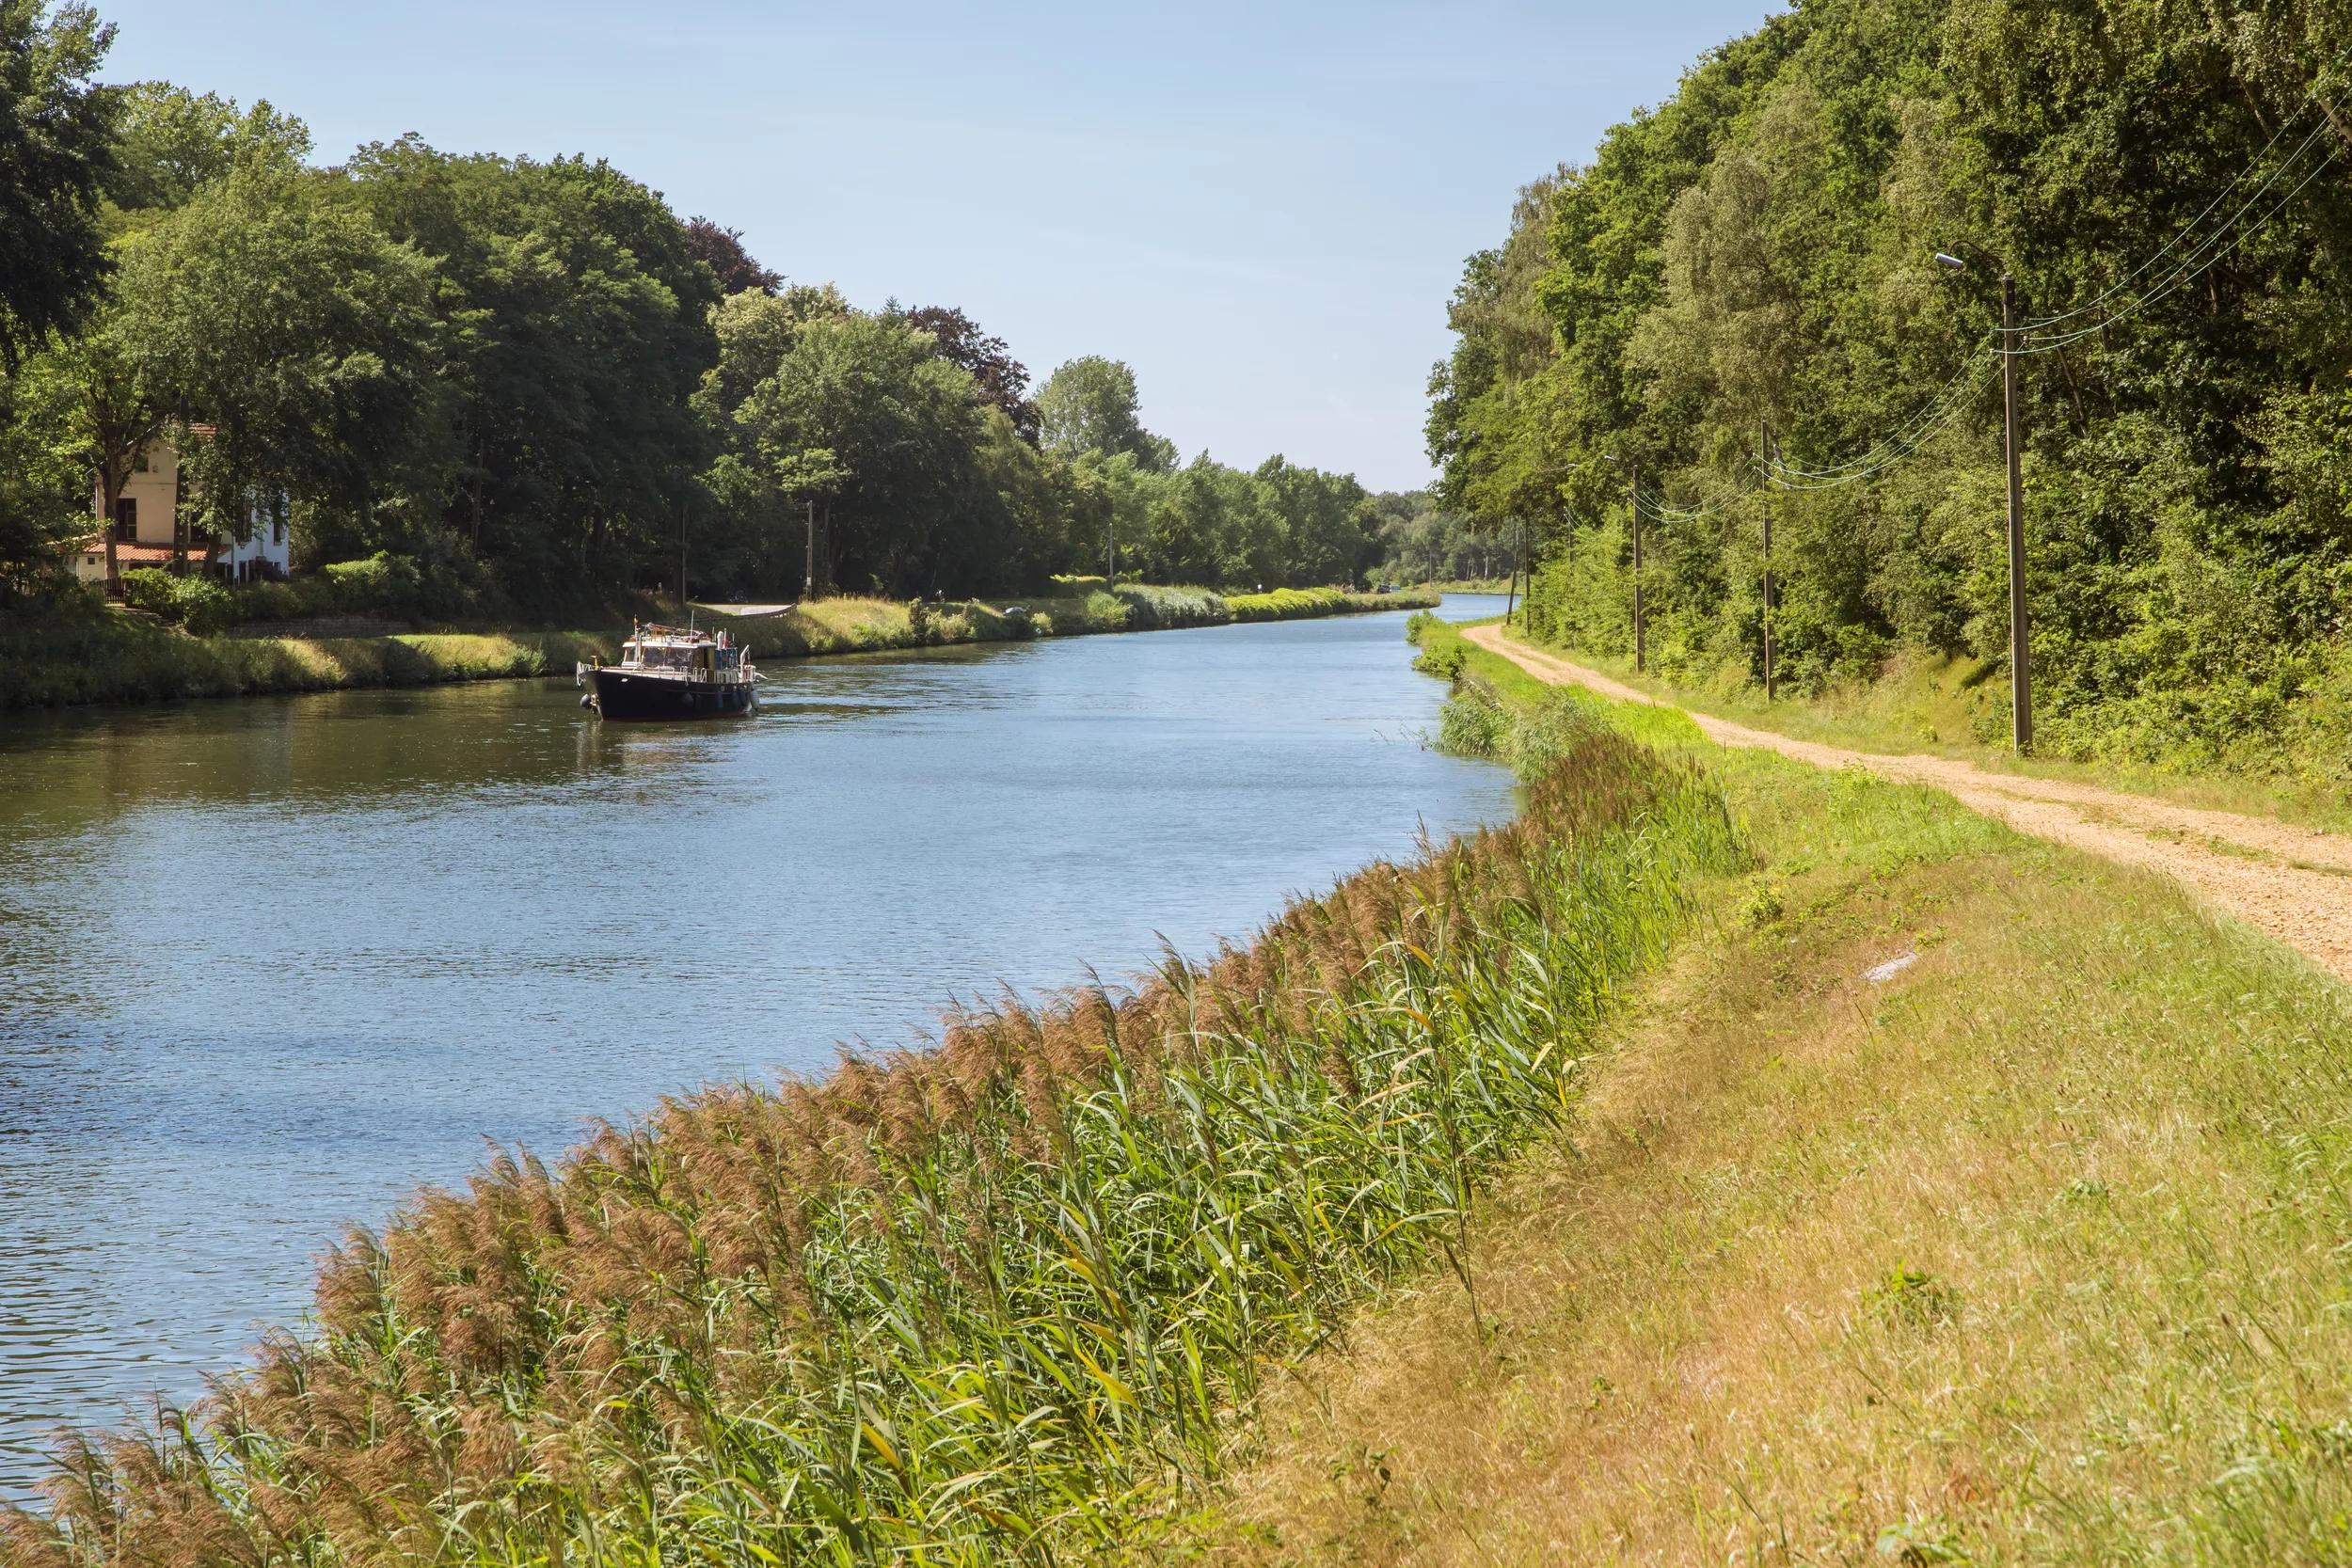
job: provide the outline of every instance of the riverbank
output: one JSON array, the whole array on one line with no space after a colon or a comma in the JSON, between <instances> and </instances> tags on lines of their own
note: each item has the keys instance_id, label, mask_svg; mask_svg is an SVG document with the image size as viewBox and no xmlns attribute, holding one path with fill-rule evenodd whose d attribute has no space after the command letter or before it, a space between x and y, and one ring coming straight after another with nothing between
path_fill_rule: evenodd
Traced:
<instances>
[{"instance_id":1,"label":"riverbank","mask_svg":"<svg viewBox=\"0 0 2352 1568\"><path fill-rule=\"evenodd\" d=\"M1769 704L1741 670L1724 669L1712 679L1678 682L1633 670L1629 657L1528 640L1522 627L1512 636L1588 667L1650 697L1753 728L1859 751L1939 755L2016 776L2119 787L2184 806L2267 816L2338 831L2352 831L2352 772L2345 764L2352 704L2323 683L2241 723L2233 746L2194 744L2120 729L2089 744L2044 725L2038 754L2020 759L2010 751L2008 679L2004 665L1914 651L1891 657L1874 680L1843 682L1808 695L1786 690Z\"/></svg>"},{"instance_id":2,"label":"riverbank","mask_svg":"<svg viewBox=\"0 0 2352 1568\"><path fill-rule=\"evenodd\" d=\"M1635 730L1720 779L1757 862L1748 878L1695 885L1701 928L1594 1044L1587 1091L1562 1126L1504 1169L1454 1270L1431 1271L1291 1371L1219 1498L1136 1537L1135 1559L1223 1564L1548 1561L2322 1561L2341 1555L2352 1493L2339 1438L2352 1382L2339 1242L2352 1226L2352 1012L2344 989L2162 879L2018 836L1932 790L1704 744L1683 716L1557 692L1445 626L1421 623L1424 657L1476 689L1451 739L1507 756L1544 747L1544 734L1597 721Z\"/></svg>"},{"instance_id":3,"label":"riverbank","mask_svg":"<svg viewBox=\"0 0 2352 1568\"><path fill-rule=\"evenodd\" d=\"M224 1539L261 1560L829 1561L839 1556L973 1561L1113 1547L1132 1511L1197 1493L1280 1365L1322 1340L1366 1297L1456 1251L1486 1173L1575 1099L1587 1038L1683 928L1688 886L1740 863L1732 828L1705 782L1621 737L1595 732L1546 773L1518 821L1351 878L1201 966L1172 960L1134 994L1095 990L960 1019L934 1052L856 1058L821 1083L707 1089L595 1139L552 1166L501 1157L459 1195L431 1196L327 1264L311 1338L278 1340L196 1426L158 1439L169 1456L134 1475L94 1456L51 1523L16 1518L0 1554L29 1564L147 1561ZM1498 1049L1501 1035L1540 1019L1540 1042ZM341 1479L365 1473L365 1508Z\"/></svg>"},{"instance_id":4,"label":"riverbank","mask_svg":"<svg viewBox=\"0 0 2352 1568\"><path fill-rule=\"evenodd\" d=\"M617 657L620 637L612 631L543 630L421 631L354 637L281 637L254 626L236 636L195 637L155 621L69 599L54 607L0 617L0 709L436 684L561 673L580 659ZM1433 607L1438 595L1422 593L1374 594L1318 589L1227 595L1205 590L1123 585L1021 602L1026 615L1008 615L1014 603L968 601L914 607L901 601L850 597L822 600L781 613L740 619L697 610L712 626L728 627L759 659L777 660L853 653Z\"/></svg>"}]
</instances>

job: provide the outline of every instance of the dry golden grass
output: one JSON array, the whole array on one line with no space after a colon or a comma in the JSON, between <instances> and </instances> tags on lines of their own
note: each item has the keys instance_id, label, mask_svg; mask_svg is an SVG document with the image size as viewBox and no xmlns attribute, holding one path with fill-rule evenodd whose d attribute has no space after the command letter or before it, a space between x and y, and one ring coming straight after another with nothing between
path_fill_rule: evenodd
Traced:
<instances>
[{"instance_id":1,"label":"dry golden grass","mask_svg":"<svg viewBox=\"0 0 2352 1568\"><path fill-rule=\"evenodd\" d=\"M1450 1276L1362 1320L1264 1410L1259 1449L1220 1507L1144 1554L1229 1563L2343 1561L2352 1553L2352 1134L2346 995L2282 950L2210 920L2169 885L2015 840L1931 795L1756 760L1724 764L1779 864L1751 885L1719 890L1716 937L1692 944L1604 1065L1577 1124L1521 1161L1488 1211L1471 1262L1483 1330ZM1906 950L1919 962L1883 984L1863 972Z\"/></svg>"}]
</instances>

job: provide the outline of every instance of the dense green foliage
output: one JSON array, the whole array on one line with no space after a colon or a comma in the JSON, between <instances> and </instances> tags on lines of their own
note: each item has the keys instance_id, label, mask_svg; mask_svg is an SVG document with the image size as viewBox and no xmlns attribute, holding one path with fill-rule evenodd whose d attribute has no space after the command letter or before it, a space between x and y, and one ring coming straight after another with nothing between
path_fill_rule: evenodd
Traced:
<instances>
[{"instance_id":1,"label":"dense green foliage","mask_svg":"<svg viewBox=\"0 0 2352 1568\"><path fill-rule=\"evenodd\" d=\"M1378 495L1374 502L1379 534L1380 562L1375 574L1385 581L1406 584L1506 579L1516 566L1518 539L1491 527L1479 528L1471 515L1441 503L1433 492L1418 491Z\"/></svg>"},{"instance_id":2,"label":"dense green foliage","mask_svg":"<svg viewBox=\"0 0 2352 1568\"><path fill-rule=\"evenodd\" d=\"M80 1568L214 1560L278 1563L1038 1561L1119 1539L1132 1507L1164 1506L1215 1473L1254 1397L1379 1285L1458 1251L1470 1212L1493 1166L1573 1102L1585 1042L1629 977L1656 960L1681 925L1692 876L1732 869L1740 854L1719 797L1694 771L1594 729L1533 789L1524 820L1351 879L1204 967L1174 959L1137 995L1088 990L1035 1009L1016 1003L955 1022L936 1052L849 1060L825 1083L714 1088L670 1103L644 1126L609 1130L553 1167L503 1154L462 1194L429 1195L379 1236L358 1234L325 1268L314 1334L271 1339L257 1369L223 1384L213 1408L140 1440L67 1453L49 1521L0 1514L0 1549L23 1568Z\"/></svg>"},{"instance_id":3,"label":"dense green foliage","mask_svg":"<svg viewBox=\"0 0 2352 1568\"><path fill-rule=\"evenodd\" d=\"M1998 274L2014 269L2027 351L2021 356L2035 658L2047 742L2070 751L2263 761L2284 705L2347 689L2336 632L2346 603L2352 208L2333 169L2352 133L2331 103L2346 23L2319 4L2200 9L2160 0L1810 0L1696 64L1672 100L1611 131L1587 166L1563 168L1524 192L1504 244L1471 260L1452 309L1458 346L1432 380L1431 451L1445 467L1441 497L1491 529L1525 519L1542 539L1530 622L1541 634L1613 652L1629 643L1629 468L1640 465L1652 657L1677 677L1758 670L1762 515L1772 510L1778 671L1799 688L1868 674L1902 644L2002 660L2006 612L1997 382ZM1782 464L1759 485L1761 430L1771 421Z\"/></svg>"},{"instance_id":4,"label":"dense green foliage","mask_svg":"<svg viewBox=\"0 0 2352 1568\"><path fill-rule=\"evenodd\" d=\"M30 359L0 388L0 585L26 586L87 523L91 495L110 512L149 441L167 437L183 457L177 540L188 548L289 515L298 569L389 553L440 587L436 602L536 619L609 610L631 593L688 582L701 599L780 600L831 588L893 595L1039 591L1052 575L1087 570L1247 588L1354 583L1379 557L1370 499L1354 481L1273 459L1249 472L1178 452L1142 424L1134 372L1096 356L1065 364L1036 392L1009 345L952 306L861 310L830 287L789 284L712 219L680 220L659 194L600 161L447 154L414 136L366 146L332 168L312 166L308 128L280 112L156 82L105 89L87 84L112 35L85 8L0 0L0 373L25 349Z\"/></svg>"},{"instance_id":5,"label":"dense green foliage","mask_svg":"<svg viewBox=\"0 0 2352 1568\"><path fill-rule=\"evenodd\" d=\"M24 353L51 332L72 327L96 296L106 269L98 215L104 183L114 166L120 105L119 96L90 81L112 40L87 6L68 5L48 15L42 0L0 0L0 371L12 370Z\"/></svg>"}]
</instances>

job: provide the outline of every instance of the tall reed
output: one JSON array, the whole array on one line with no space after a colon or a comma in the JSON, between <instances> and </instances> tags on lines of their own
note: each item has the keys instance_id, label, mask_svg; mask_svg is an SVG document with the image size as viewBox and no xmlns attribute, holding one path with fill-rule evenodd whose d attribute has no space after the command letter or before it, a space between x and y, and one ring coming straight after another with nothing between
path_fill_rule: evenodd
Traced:
<instances>
[{"instance_id":1,"label":"tall reed","mask_svg":"<svg viewBox=\"0 0 2352 1568\"><path fill-rule=\"evenodd\" d=\"M1171 956L1134 992L1095 985L1036 1006L1010 1000L952 1019L935 1051L849 1057L823 1082L712 1088L595 1136L551 1169L524 1154L497 1158L461 1193L426 1193L379 1235L356 1231L323 1270L310 1330L278 1337L194 1412L167 1412L150 1431L67 1444L47 1487L51 1510L0 1520L0 1556L27 1568L184 1564L978 1562L1034 1560L1109 1536L1138 1510L1176 1505L1216 1466L1264 1381L1339 1329L1352 1302L1449 1251L1486 1171L1571 1101L1590 1031L1622 984L1673 939L1692 877L1729 868L1740 853L1720 798L1697 775L1611 733L1590 733L1531 788L1519 821L1358 874L1200 965Z\"/></svg>"}]
</instances>

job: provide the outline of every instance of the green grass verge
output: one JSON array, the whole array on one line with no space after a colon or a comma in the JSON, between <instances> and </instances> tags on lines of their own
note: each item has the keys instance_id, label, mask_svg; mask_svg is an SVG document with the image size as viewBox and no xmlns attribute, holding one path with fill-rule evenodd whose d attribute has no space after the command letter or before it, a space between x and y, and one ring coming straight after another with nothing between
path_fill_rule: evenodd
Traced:
<instances>
[{"instance_id":1,"label":"green grass verge","mask_svg":"<svg viewBox=\"0 0 2352 1568\"><path fill-rule=\"evenodd\" d=\"M503 678L547 673L611 645L587 637L562 633L415 634L363 638L269 639L196 638L141 618L70 604L56 612L0 618L0 710L92 702L140 701Z\"/></svg>"},{"instance_id":2,"label":"green grass verge","mask_svg":"<svg viewBox=\"0 0 2352 1568\"><path fill-rule=\"evenodd\" d=\"M1463 726L1513 756L1532 744L1516 731L1597 722L1642 727L1718 779L1758 863L1751 876L1699 885L1701 941L1690 942L1603 1039L1573 1116L1510 1166L1454 1269L1392 1293L1270 1396L1221 1497L1188 1515L1136 1520L1128 1555L1159 1562L1365 1564L1582 1561L2327 1563L2352 1554L2352 1002L2302 958L2213 915L2175 883L2020 837L1932 791L1666 736L1677 717L1533 686L1446 628L1422 626L1423 654L1503 722Z\"/></svg>"},{"instance_id":3,"label":"green grass verge","mask_svg":"<svg viewBox=\"0 0 2352 1568\"><path fill-rule=\"evenodd\" d=\"M2042 753L2020 760L2010 750L2006 668L1921 653L1899 656L1875 681L1845 683L1766 704L1759 689L1738 668L1679 683L1632 672L1629 657L1563 646L1551 650L1656 697L1744 725L1860 751L1953 756L1993 770L2122 788L2187 805L2352 831L2352 755L2344 745L2346 702L2327 685L2247 733L2234 747L2183 743L2169 749L2160 737L2118 732L2109 744L2064 746L2064 737L2045 735Z\"/></svg>"},{"instance_id":4,"label":"green grass verge","mask_svg":"<svg viewBox=\"0 0 2352 1568\"><path fill-rule=\"evenodd\" d=\"M152 621L108 611L78 596L0 614L0 708L412 685L561 673L580 658L618 657L618 634L579 631L431 632L375 637L195 637ZM816 601L779 615L739 618L698 609L700 623L728 629L759 658L772 660L926 647L1420 608L1437 603L1433 594L1348 594L1327 589L1226 597L1206 589L1122 584L1041 599L999 602L958 601L931 606L852 595Z\"/></svg>"}]
</instances>

